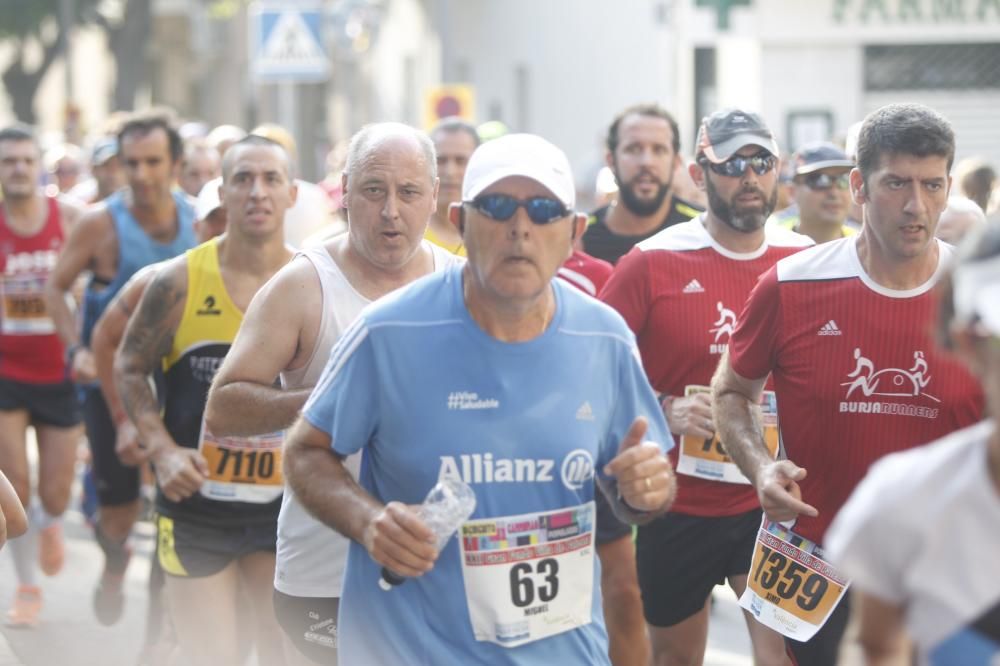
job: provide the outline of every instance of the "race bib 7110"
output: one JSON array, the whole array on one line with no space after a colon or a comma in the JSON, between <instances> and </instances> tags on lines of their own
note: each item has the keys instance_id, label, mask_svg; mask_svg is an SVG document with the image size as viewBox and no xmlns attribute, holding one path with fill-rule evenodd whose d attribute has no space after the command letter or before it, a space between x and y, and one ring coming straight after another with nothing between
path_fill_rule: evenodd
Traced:
<instances>
[{"instance_id":1,"label":"race bib 7110","mask_svg":"<svg viewBox=\"0 0 1000 666\"><path fill-rule=\"evenodd\" d=\"M202 495L214 500L256 503L268 503L280 497L283 491L282 454L283 431L248 437L219 437L211 434L203 420L199 448L209 467L209 476L200 491Z\"/></svg>"}]
</instances>

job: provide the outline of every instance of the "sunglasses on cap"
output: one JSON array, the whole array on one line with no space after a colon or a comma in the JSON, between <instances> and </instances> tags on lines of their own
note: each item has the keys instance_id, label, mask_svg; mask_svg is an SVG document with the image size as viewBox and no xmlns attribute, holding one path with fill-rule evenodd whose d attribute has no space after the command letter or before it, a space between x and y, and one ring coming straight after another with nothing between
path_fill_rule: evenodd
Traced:
<instances>
[{"instance_id":1,"label":"sunglasses on cap","mask_svg":"<svg viewBox=\"0 0 1000 666\"><path fill-rule=\"evenodd\" d=\"M567 216L571 211L560 201L546 197L534 197L524 200L520 200L505 194L484 194L469 202L465 202L487 217L497 221L507 221L515 214L518 208L523 207L532 223L538 225L545 225Z\"/></svg>"},{"instance_id":2,"label":"sunglasses on cap","mask_svg":"<svg viewBox=\"0 0 1000 666\"><path fill-rule=\"evenodd\" d=\"M707 165L714 173L729 177L740 177L745 173L748 166L759 176L766 174L775 168L778 160L775 156L768 152L762 152L751 156L736 155L721 163L713 163L706 159L701 160L703 165Z\"/></svg>"},{"instance_id":3,"label":"sunglasses on cap","mask_svg":"<svg viewBox=\"0 0 1000 666\"><path fill-rule=\"evenodd\" d=\"M810 189L816 191L827 190L835 186L838 190L847 190L849 187L849 177L847 173L842 174L835 176L825 173L813 173L807 175L802 178L802 182Z\"/></svg>"}]
</instances>

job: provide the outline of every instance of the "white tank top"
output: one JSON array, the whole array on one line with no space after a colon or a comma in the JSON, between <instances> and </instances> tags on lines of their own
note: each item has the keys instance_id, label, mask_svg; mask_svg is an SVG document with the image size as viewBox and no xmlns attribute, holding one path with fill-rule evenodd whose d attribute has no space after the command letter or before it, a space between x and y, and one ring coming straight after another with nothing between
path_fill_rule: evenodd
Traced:
<instances>
[{"instance_id":1,"label":"white tank top","mask_svg":"<svg viewBox=\"0 0 1000 666\"><path fill-rule=\"evenodd\" d=\"M279 592L296 597L340 597L348 550L349 540L312 517L298 501L291 489L286 486L278 520L276 562L274 586ZM281 373L282 388L291 389L315 386L326 364L333 346L340 335L371 301L356 291L324 247L318 246L302 250L299 255L311 262L320 280L322 295L322 319L313 352L307 363L298 369ZM432 251L435 273L465 260L424 240L423 245ZM346 468L356 477L360 468L361 452L345 459Z\"/></svg>"}]
</instances>

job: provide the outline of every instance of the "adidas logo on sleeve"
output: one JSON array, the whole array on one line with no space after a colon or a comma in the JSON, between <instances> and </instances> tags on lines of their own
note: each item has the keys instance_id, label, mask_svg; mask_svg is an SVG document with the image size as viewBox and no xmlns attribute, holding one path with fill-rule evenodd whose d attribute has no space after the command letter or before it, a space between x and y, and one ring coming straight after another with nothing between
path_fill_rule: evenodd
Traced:
<instances>
[{"instance_id":1,"label":"adidas logo on sleeve","mask_svg":"<svg viewBox=\"0 0 1000 666\"><path fill-rule=\"evenodd\" d=\"M576 412L576 419L583 421L594 421L594 416L592 408L589 401L585 401Z\"/></svg>"},{"instance_id":2,"label":"adidas logo on sleeve","mask_svg":"<svg viewBox=\"0 0 1000 666\"><path fill-rule=\"evenodd\" d=\"M820 336L838 336L842 335L842 331L838 327L835 321L831 319L823 326L819 329L818 334Z\"/></svg>"}]
</instances>

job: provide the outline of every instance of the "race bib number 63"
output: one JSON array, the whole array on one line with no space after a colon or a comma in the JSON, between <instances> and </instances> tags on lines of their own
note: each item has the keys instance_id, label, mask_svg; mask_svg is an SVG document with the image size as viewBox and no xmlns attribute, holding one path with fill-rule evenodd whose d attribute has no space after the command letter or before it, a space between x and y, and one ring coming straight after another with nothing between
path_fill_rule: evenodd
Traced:
<instances>
[{"instance_id":1,"label":"race bib number 63","mask_svg":"<svg viewBox=\"0 0 1000 666\"><path fill-rule=\"evenodd\" d=\"M462 568L469 614L476 640L492 642L505 647L513 647L544 638L588 624L591 620L594 568L594 502L549 512L484 519L467 522L460 529Z\"/></svg>"}]
</instances>

